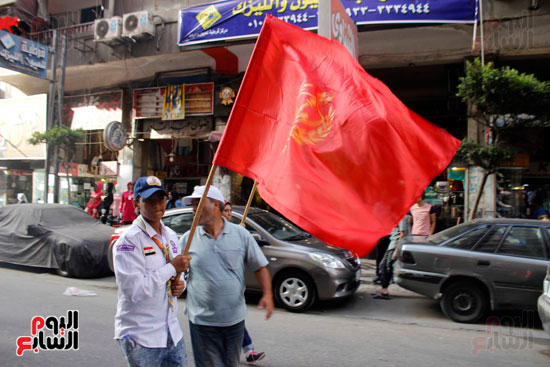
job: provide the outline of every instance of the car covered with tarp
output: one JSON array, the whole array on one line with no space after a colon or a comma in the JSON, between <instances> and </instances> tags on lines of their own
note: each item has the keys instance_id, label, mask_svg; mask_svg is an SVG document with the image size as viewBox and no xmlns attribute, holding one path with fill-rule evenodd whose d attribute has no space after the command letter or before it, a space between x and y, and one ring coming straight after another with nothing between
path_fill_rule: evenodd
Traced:
<instances>
[{"instance_id":1,"label":"car covered with tarp","mask_svg":"<svg viewBox=\"0 0 550 367\"><path fill-rule=\"evenodd\" d=\"M60 204L14 204L0 208L0 261L21 265L56 269L60 275L82 278L98 277L111 274L108 264L107 255L110 237L114 232L114 228L102 224L79 208L73 206Z\"/></svg>"}]
</instances>

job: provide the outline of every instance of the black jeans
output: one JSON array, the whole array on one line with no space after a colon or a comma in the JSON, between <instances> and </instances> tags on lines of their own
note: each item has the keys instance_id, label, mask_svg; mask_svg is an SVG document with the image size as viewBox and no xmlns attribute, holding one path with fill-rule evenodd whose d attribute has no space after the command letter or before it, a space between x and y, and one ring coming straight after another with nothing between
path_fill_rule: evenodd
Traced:
<instances>
[{"instance_id":1,"label":"black jeans","mask_svg":"<svg viewBox=\"0 0 550 367\"><path fill-rule=\"evenodd\" d=\"M234 325L226 327L219 327L194 324L189 322L193 353L196 367L238 367L244 336L244 320Z\"/></svg>"},{"instance_id":2,"label":"black jeans","mask_svg":"<svg viewBox=\"0 0 550 367\"><path fill-rule=\"evenodd\" d=\"M380 238L375 249L376 259L376 276L380 278L381 277L380 270L380 264L385 254L390 242L390 235Z\"/></svg>"}]
</instances>

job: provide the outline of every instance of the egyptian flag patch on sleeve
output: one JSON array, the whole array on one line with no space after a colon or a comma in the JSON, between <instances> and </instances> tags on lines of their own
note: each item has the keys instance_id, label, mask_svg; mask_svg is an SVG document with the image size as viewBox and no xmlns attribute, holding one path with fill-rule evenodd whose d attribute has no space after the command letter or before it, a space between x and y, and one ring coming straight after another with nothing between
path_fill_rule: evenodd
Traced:
<instances>
[{"instance_id":1,"label":"egyptian flag patch on sleeve","mask_svg":"<svg viewBox=\"0 0 550 367\"><path fill-rule=\"evenodd\" d=\"M145 256L148 256L153 255L157 252L155 252L153 247L151 246L149 247L145 247L143 248Z\"/></svg>"}]
</instances>

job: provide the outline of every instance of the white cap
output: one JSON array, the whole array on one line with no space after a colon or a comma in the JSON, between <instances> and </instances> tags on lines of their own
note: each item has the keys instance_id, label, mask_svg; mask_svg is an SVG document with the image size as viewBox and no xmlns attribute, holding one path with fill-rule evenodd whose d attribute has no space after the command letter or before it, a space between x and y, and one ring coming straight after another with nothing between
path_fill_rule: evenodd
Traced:
<instances>
[{"instance_id":1,"label":"white cap","mask_svg":"<svg viewBox=\"0 0 550 367\"><path fill-rule=\"evenodd\" d=\"M199 186L194 189L193 193L189 196L185 196L182 201L186 205L191 205L193 199L200 199L204 192L206 186ZM220 190L214 186L211 185L208 190L207 197L211 199L220 201L223 205L225 202L224 197Z\"/></svg>"}]
</instances>

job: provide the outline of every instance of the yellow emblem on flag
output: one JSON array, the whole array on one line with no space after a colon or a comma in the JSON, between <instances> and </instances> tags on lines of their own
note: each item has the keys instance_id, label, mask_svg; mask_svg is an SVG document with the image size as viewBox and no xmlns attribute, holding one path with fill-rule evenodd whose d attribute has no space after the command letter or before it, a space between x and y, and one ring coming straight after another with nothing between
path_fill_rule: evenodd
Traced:
<instances>
[{"instance_id":1,"label":"yellow emblem on flag","mask_svg":"<svg viewBox=\"0 0 550 367\"><path fill-rule=\"evenodd\" d=\"M300 145L309 144L315 144L325 139L329 134L332 127L335 114L334 108L331 103L333 96L327 92L321 90L312 83L303 82L298 93L298 107L292 127L290 131L290 136L294 141Z\"/></svg>"},{"instance_id":2,"label":"yellow emblem on flag","mask_svg":"<svg viewBox=\"0 0 550 367\"><path fill-rule=\"evenodd\" d=\"M221 18L221 15L213 4L201 12L197 14L196 18L201 26L206 30L207 29L213 26L215 22Z\"/></svg>"}]
</instances>

